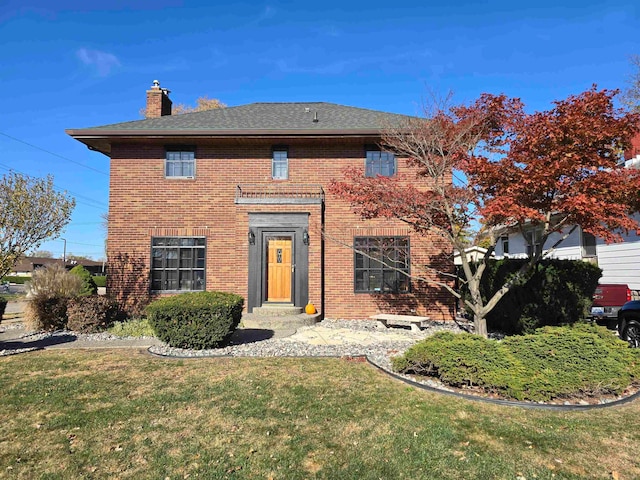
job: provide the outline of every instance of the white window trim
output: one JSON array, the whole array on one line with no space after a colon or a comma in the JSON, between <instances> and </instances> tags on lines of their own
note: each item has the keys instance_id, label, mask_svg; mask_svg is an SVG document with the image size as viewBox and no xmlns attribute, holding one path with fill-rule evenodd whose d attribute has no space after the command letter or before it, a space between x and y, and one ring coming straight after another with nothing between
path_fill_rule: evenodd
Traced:
<instances>
[{"instance_id":1,"label":"white window trim","mask_svg":"<svg viewBox=\"0 0 640 480\"><path fill-rule=\"evenodd\" d=\"M274 148L272 152L272 165L271 178L274 180L289 180L289 156L287 148L279 147L281 148ZM275 154L277 152L284 152L286 155L286 162L285 175L276 177L275 174L275 167L276 163Z\"/></svg>"},{"instance_id":2,"label":"white window trim","mask_svg":"<svg viewBox=\"0 0 640 480\"><path fill-rule=\"evenodd\" d=\"M168 149L165 151L164 168L164 175L165 179L172 180L195 180L196 176L197 164L196 160L195 151L190 149L185 148L184 150L178 149ZM188 152L193 153L193 160L192 158L193 166L193 175L189 176L177 175L167 175L167 162L187 162L187 160L168 160L166 154L170 152Z\"/></svg>"}]
</instances>

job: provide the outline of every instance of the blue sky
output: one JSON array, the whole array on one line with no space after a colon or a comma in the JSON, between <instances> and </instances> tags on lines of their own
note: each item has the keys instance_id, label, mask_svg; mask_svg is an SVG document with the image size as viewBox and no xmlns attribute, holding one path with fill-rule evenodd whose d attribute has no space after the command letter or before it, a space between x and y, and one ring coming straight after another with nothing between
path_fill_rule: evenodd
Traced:
<instances>
[{"instance_id":1,"label":"blue sky","mask_svg":"<svg viewBox=\"0 0 640 480\"><path fill-rule=\"evenodd\" d=\"M107 211L109 159L65 135L64 130L138 119L148 89L155 78L170 90L173 103L194 104L198 96L217 98L230 106L260 101L325 101L404 114L418 115L430 91L441 95L453 90L455 102L471 102L483 91L522 98L530 111L549 108L551 101L584 91L594 83L607 88L624 88L632 70L629 55L640 54L640 3L636 1L545 1L531 2L503 1L389 1L251 2L152 0L104 0L100 2L61 0L0 0L0 175L10 168L34 176L53 175L56 186L73 194L78 203L64 236L68 252L102 258L104 234L99 216ZM47 242L40 247L62 256L63 241Z\"/></svg>"}]
</instances>

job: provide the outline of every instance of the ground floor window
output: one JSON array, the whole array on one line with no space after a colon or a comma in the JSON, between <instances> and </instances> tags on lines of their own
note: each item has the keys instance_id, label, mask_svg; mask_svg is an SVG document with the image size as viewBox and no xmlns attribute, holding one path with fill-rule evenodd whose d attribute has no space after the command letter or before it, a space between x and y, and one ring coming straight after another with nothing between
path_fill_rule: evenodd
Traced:
<instances>
[{"instance_id":1,"label":"ground floor window","mask_svg":"<svg viewBox=\"0 0 640 480\"><path fill-rule=\"evenodd\" d=\"M206 240L202 237L153 237L152 241L151 286L152 291L197 291L205 289L205 264Z\"/></svg>"},{"instance_id":2,"label":"ground floor window","mask_svg":"<svg viewBox=\"0 0 640 480\"><path fill-rule=\"evenodd\" d=\"M354 242L355 249L354 262L354 289L356 293L406 293L410 291L410 254L408 237L355 237Z\"/></svg>"}]
</instances>

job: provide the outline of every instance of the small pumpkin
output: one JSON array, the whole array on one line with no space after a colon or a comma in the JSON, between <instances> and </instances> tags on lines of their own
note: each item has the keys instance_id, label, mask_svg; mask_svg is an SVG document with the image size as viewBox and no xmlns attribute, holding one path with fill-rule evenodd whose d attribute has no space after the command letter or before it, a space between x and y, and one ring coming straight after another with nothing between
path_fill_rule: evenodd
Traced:
<instances>
[{"instance_id":1,"label":"small pumpkin","mask_svg":"<svg viewBox=\"0 0 640 480\"><path fill-rule=\"evenodd\" d=\"M306 306L305 309L305 313L309 315L312 315L316 313L317 312L315 307L313 304L309 302Z\"/></svg>"}]
</instances>

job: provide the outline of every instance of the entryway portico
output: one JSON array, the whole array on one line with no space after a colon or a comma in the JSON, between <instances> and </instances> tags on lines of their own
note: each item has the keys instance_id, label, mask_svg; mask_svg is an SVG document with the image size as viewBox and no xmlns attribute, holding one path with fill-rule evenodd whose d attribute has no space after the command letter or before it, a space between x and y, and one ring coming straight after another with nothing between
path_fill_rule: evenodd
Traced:
<instances>
[{"instance_id":1,"label":"entryway portico","mask_svg":"<svg viewBox=\"0 0 640 480\"><path fill-rule=\"evenodd\" d=\"M261 213L249 213L248 298L247 310L250 314L254 308L268 306L285 310L289 307L303 308L308 301L309 295L309 231L309 213ZM292 308L291 313L297 311Z\"/></svg>"}]
</instances>

